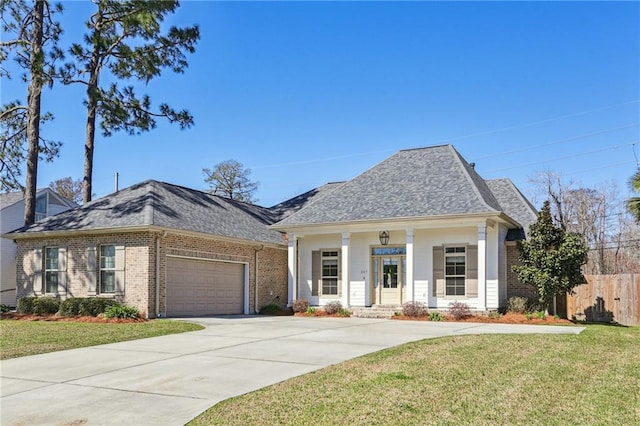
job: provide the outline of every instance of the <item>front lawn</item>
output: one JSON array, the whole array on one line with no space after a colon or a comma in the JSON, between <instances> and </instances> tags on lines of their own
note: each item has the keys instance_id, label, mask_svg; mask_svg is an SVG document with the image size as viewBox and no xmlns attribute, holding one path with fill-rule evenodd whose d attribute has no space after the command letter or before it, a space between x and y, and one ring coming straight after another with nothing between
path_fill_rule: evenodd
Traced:
<instances>
[{"instance_id":1,"label":"front lawn","mask_svg":"<svg viewBox=\"0 0 640 426\"><path fill-rule=\"evenodd\" d=\"M145 322L131 323L98 323L43 321L27 321L1 320L0 325L0 359L5 359L50 352L144 338L199 330L204 327L196 324L178 321L162 320L153 320Z\"/></svg>"},{"instance_id":2,"label":"front lawn","mask_svg":"<svg viewBox=\"0 0 640 426\"><path fill-rule=\"evenodd\" d=\"M265 388L215 405L188 425L338 424L361 425L387 424L402 425L431 424L474 425L517 424L521 425L640 424L640 327L630 328L590 324L580 335L481 335L439 338L412 343L362 357Z\"/></svg>"}]
</instances>

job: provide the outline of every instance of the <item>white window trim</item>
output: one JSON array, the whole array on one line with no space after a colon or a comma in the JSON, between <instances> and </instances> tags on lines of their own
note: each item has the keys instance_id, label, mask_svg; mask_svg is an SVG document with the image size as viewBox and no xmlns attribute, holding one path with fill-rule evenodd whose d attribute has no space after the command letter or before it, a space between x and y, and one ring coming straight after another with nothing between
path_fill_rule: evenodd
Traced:
<instances>
[{"instance_id":1,"label":"white window trim","mask_svg":"<svg viewBox=\"0 0 640 426\"><path fill-rule=\"evenodd\" d=\"M320 262L321 274L320 278L321 282L321 287L319 290L320 296L322 297L334 299L339 297L340 289L339 290L340 280L340 249L320 249ZM337 271L335 276L324 276L324 260L337 260L336 268L336 272ZM324 278L329 279L336 279L336 294L325 294L324 289ZM336 256L325 256L325 253L332 253L336 251Z\"/></svg>"},{"instance_id":2,"label":"white window trim","mask_svg":"<svg viewBox=\"0 0 640 426\"><path fill-rule=\"evenodd\" d=\"M102 244L99 246L97 264L98 268L97 281L98 281L96 291L98 296L107 297L115 297L116 292L115 283L113 292L104 292L102 285L102 271L112 271L114 274L114 279L115 281L116 264L115 266L116 258L115 251L118 244ZM114 246L114 264L113 268L102 268L102 247Z\"/></svg>"},{"instance_id":3,"label":"white window trim","mask_svg":"<svg viewBox=\"0 0 640 426\"><path fill-rule=\"evenodd\" d=\"M44 263L42 273L42 293L46 295L58 295L60 287L59 278L60 271L59 256L59 246L46 246L44 249L44 254L42 257ZM47 292L48 287L47 278L47 272L56 272L58 278L55 292ZM48 269L47 267L48 253L49 249L56 249L56 255L57 269Z\"/></svg>"},{"instance_id":4,"label":"white window trim","mask_svg":"<svg viewBox=\"0 0 640 426\"><path fill-rule=\"evenodd\" d=\"M468 264L467 259L467 244L449 244L443 246L443 259L444 263L443 267L444 277L444 298L451 300L460 300L467 299L466 283L467 277L467 268ZM465 273L463 276L459 275L448 275L446 270L447 266L447 256L456 257L464 256ZM447 278L449 277L457 277L455 278L463 277L465 282L464 285L464 295L447 295ZM447 248L463 248L465 253L447 253Z\"/></svg>"}]
</instances>

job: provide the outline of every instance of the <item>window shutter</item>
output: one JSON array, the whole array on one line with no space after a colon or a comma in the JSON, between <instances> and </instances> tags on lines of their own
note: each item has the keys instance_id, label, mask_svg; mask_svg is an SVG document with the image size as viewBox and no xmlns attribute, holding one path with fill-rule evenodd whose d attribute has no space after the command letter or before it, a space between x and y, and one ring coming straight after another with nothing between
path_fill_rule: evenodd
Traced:
<instances>
[{"instance_id":1,"label":"window shutter","mask_svg":"<svg viewBox=\"0 0 640 426\"><path fill-rule=\"evenodd\" d=\"M467 297L472 298L478 297L478 249L477 245L469 245L466 249L466 278L465 282L466 286L465 292Z\"/></svg>"},{"instance_id":2,"label":"window shutter","mask_svg":"<svg viewBox=\"0 0 640 426\"><path fill-rule=\"evenodd\" d=\"M341 250L338 250L338 274L337 285L338 289L337 293L338 297L342 297L342 261Z\"/></svg>"},{"instance_id":3,"label":"window shutter","mask_svg":"<svg viewBox=\"0 0 640 426\"><path fill-rule=\"evenodd\" d=\"M319 296L319 284L321 277L321 251L312 251L312 283L311 296Z\"/></svg>"},{"instance_id":4,"label":"window shutter","mask_svg":"<svg viewBox=\"0 0 640 426\"><path fill-rule=\"evenodd\" d=\"M444 265L444 248L441 246L433 246L433 278L434 282L433 289L433 296L438 297L444 297L445 293Z\"/></svg>"},{"instance_id":5,"label":"window shutter","mask_svg":"<svg viewBox=\"0 0 640 426\"><path fill-rule=\"evenodd\" d=\"M124 295L125 289L125 246L121 245L115 245L115 291L116 295Z\"/></svg>"},{"instance_id":6,"label":"window shutter","mask_svg":"<svg viewBox=\"0 0 640 426\"><path fill-rule=\"evenodd\" d=\"M67 279L67 252L66 247L59 247L58 250L58 294L66 295L67 291L67 285L66 287Z\"/></svg>"},{"instance_id":7,"label":"window shutter","mask_svg":"<svg viewBox=\"0 0 640 426\"><path fill-rule=\"evenodd\" d=\"M97 272L97 249L94 245L94 247L89 247L86 249L87 269L87 274L86 272L87 280L88 296L96 296Z\"/></svg>"},{"instance_id":8,"label":"window shutter","mask_svg":"<svg viewBox=\"0 0 640 426\"><path fill-rule=\"evenodd\" d=\"M34 263L33 274L33 292L40 295L43 291L43 252L42 248L36 248L33 252L33 259Z\"/></svg>"}]
</instances>

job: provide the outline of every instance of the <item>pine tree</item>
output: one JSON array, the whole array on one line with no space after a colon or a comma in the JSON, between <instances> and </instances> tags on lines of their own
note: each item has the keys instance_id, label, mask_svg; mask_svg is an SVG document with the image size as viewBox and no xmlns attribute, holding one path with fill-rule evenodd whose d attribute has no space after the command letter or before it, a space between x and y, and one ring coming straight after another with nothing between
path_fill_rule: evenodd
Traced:
<instances>
[{"instance_id":1,"label":"pine tree","mask_svg":"<svg viewBox=\"0 0 640 426\"><path fill-rule=\"evenodd\" d=\"M193 126L193 118L186 109L178 111L163 103L156 110L152 109L149 95L137 96L132 85L123 85L123 81L136 81L146 84L155 77L160 76L163 69L168 68L177 73L183 73L188 64L184 53L193 53L199 36L199 26L180 28L173 26L163 33L161 26L167 14L174 13L179 5L179 1L161 0L94 0L97 10L86 23L88 30L83 43L72 44L70 55L74 60L60 70L65 84L79 83L86 86L86 97L85 102L87 107L83 188L83 199L85 203L91 200L96 123L99 116L103 137L110 137L113 132L120 131L133 135L156 128L156 118L165 118L185 128ZM107 85L100 84L104 73L110 73L114 81Z\"/></svg>"},{"instance_id":2,"label":"pine tree","mask_svg":"<svg viewBox=\"0 0 640 426\"><path fill-rule=\"evenodd\" d=\"M26 179L24 190L25 198L25 226L35 222L35 202L38 162L40 156L50 162L58 153L60 143L46 140L40 136L40 127L42 123L51 119L51 114L41 114L41 99L43 87L53 84L55 61L63 56L57 45L62 30L58 22L54 21L54 15L61 12L62 8L59 4L52 7L48 1L38 0L33 2L0 0L0 9L3 33L10 34L16 38L0 41L0 63L4 63L11 52L15 52L15 61L24 71L23 80L28 83L26 104L16 101L3 105L0 111L0 121L1 125L0 142L2 149L0 156L0 176L3 189L23 188L20 182L21 169L23 162L27 162ZM11 77L4 65L0 70L0 76L7 78Z\"/></svg>"}]
</instances>

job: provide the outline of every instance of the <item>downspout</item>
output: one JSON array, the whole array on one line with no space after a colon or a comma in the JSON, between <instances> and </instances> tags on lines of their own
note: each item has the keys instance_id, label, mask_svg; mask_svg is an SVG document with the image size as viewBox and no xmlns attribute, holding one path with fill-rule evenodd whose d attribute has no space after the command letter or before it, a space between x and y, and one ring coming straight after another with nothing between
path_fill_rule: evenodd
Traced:
<instances>
[{"instance_id":1,"label":"downspout","mask_svg":"<svg viewBox=\"0 0 640 426\"><path fill-rule=\"evenodd\" d=\"M264 245L262 245L259 249L255 249L255 255L254 266L255 270L254 275L255 279L254 304L254 310L256 314L259 312L258 301L258 277L259 279L258 272L259 268L258 267L258 252L263 250L264 249Z\"/></svg>"}]
</instances>

